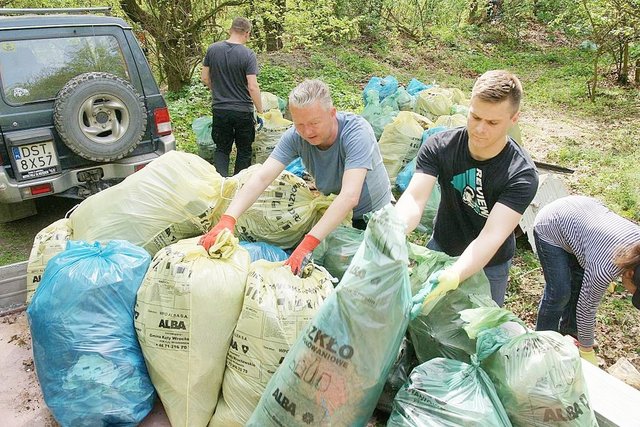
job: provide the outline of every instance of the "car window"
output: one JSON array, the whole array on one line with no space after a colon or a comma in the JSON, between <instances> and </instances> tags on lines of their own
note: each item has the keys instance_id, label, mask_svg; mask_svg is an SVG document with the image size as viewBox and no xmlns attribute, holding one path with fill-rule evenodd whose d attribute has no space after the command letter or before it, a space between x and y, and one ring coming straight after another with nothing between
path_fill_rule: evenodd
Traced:
<instances>
[{"instance_id":1,"label":"car window","mask_svg":"<svg viewBox=\"0 0 640 427\"><path fill-rule=\"evenodd\" d=\"M14 105L53 99L61 88L72 78L82 73L100 71L114 74L125 79L130 80L124 57L117 40L114 36L75 37L6 41L0 42L0 78L3 94L7 102Z\"/></svg>"}]
</instances>

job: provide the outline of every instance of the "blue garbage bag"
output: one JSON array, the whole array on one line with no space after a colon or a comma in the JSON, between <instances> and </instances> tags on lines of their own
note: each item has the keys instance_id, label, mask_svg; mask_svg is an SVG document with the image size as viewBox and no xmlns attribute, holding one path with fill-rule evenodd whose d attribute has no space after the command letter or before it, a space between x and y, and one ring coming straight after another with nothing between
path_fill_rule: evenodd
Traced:
<instances>
[{"instance_id":1,"label":"blue garbage bag","mask_svg":"<svg viewBox=\"0 0 640 427\"><path fill-rule=\"evenodd\" d=\"M408 257L404 223L397 217L394 206L388 205L373 214L368 224L363 241L336 290L325 301L316 314L306 326L269 382L247 426L352 426L365 426L373 412L391 368L396 358L407 326L411 303L411 293L408 274Z\"/></svg>"},{"instance_id":2,"label":"blue garbage bag","mask_svg":"<svg viewBox=\"0 0 640 427\"><path fill-rule=\"evenodd\" d=\"M396 92L398 88L398 80L393 76L389 75L383 79L379 77L372 77L365 87L363 91L363 99L366 107L368 102L367 97L367 93L371 90L375 90L378 92L380 101Z\"/></svg>"},{"instance_id":3,"label":"blue garbage bag","mask_svg":"<svg viewBox=\"0 0 640 427\"><path fill-rule=\"evenodd\" d=\"M303 177L306 173L306 170L303 162L301 158L299 157L289 163L289 164L285 169L290 172L299 177Z\"/></svg>"},{"instance_id":4,"label":"blue garbage bag","mask_svg":"<svg viewBox=\"0 0 640 427\"><path fill-rule=\"evenodd\" d=\"M429 84L429 85L423 83L415 78L413 78L408 84L406 89L409 94L413 96L422 91L428 89L434 85Z\"/></svg>"},{"instance_id":5,"label":"blue garbage bag","mask_svg":"<svg viewBox=\"0 0 640 427\"><path fill-rule=\"evenodd\" d=\"M415 172L417 157L413 158L399 173L396 178L395 184L399 191L404 192L408 186L409 183L412 177Z\"/></svg>"},{"instance_id":6,"label":"blue garbage bag","mask_svg":"<svg viewBox=\"0 0 640 427\"><path fill-rule=\"evenodd\" d=\"M431 128L427 129L423 132L421 144L424 144L427 140L431 136L450 129L445 126L438 126Z\"/></svg>"},{"instance_id":7,"label":"blue garbage bag","mask_svg":"<svg viewBox=\"0 0 640 427\"><path fill-rule=\"evenodd\" d=\"M155 396L154 388L149 378L134 327L134 307L137 291L150 263L150 256L145 250L125 241L111 241L106 244L69 241L65 250L49 261L40 284L27 311L31 331L36 372L43 392L45 402L58 422L63 426L134 426L141 422L152 408Z\"/></svg>"},{"instance_id":8,"label":"blue garbage bag","mask_svg":"<svg viewBox=\"0 0 640 427\"><path fill-rule=\"evenodd\" d=\"M265 242L251 242L241 241L240 245L249 252L251 262L259 260L265 260L273 262L284 261L288 259L289 255L285 251L278 247Z\"/></svg>"}]
</instances>

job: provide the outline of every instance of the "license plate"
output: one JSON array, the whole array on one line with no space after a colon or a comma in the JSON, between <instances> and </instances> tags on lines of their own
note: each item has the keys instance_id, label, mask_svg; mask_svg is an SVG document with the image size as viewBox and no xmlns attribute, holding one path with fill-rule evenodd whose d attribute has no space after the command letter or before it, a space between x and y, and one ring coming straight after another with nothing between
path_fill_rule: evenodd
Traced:
<instances>
[{"instance_id":1,"label":"license plate","mask_svg":"<svg viewBox=\"0 0 640 427\"><path fill-rule=\"evenodd\" d=\"M58 161L52 141L46 141L33 144L12 147L15 164L19 173L25 178L44 176L52 174L57 171Z\"/></svg>"}]
</instances>

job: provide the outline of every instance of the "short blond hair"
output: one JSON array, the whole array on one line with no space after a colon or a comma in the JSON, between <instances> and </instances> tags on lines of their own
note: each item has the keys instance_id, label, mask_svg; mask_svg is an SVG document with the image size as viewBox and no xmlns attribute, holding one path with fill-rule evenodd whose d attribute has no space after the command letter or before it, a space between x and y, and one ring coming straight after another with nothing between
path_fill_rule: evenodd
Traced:
<instances>
[{"instance_id":1,"label":"short blond hair","mask_svg":"<svg viewBox=\"0 0 640 427\"><path fill-rule=\"evenodd\" d=\"M519 110L523 92L521 83L517 76L505 70L493 70L483 73L476 81L472 90L472 98L477 97L483 101L493 103L499 103L508 100L512 106L514 115Z\"/></svg>"},{"instance_id":2,"label":"short blond hair","mask_svg":"<svg viewBox=\"0 0 640 427\"><path fill-rule=\"evenodd\" d=\"M241 17L236 17L233 21L230 28L232 32L233 31L239 33L246 33L250 32L252 28L252 24L251 23L247 18Z\"/></svg>"}]
</instances>

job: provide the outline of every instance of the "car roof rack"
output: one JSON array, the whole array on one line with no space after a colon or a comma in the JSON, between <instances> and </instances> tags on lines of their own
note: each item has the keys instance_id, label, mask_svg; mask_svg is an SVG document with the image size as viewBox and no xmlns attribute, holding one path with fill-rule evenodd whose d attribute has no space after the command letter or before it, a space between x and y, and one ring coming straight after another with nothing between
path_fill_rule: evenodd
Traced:
<instances>
[{"instance_id":1,"label":"car roof rack","mask_svg":"<svg viewBox=\"0 0 640 427\"><path fill-rule=\"evenodd\" d=\"M76 14L89 13L94 14L101 13L110 16L112 7L96 7L74 8L0 8L0 15L24 15L39 14L43 15L48 14Z\"/></svg>"}]
</instances>

